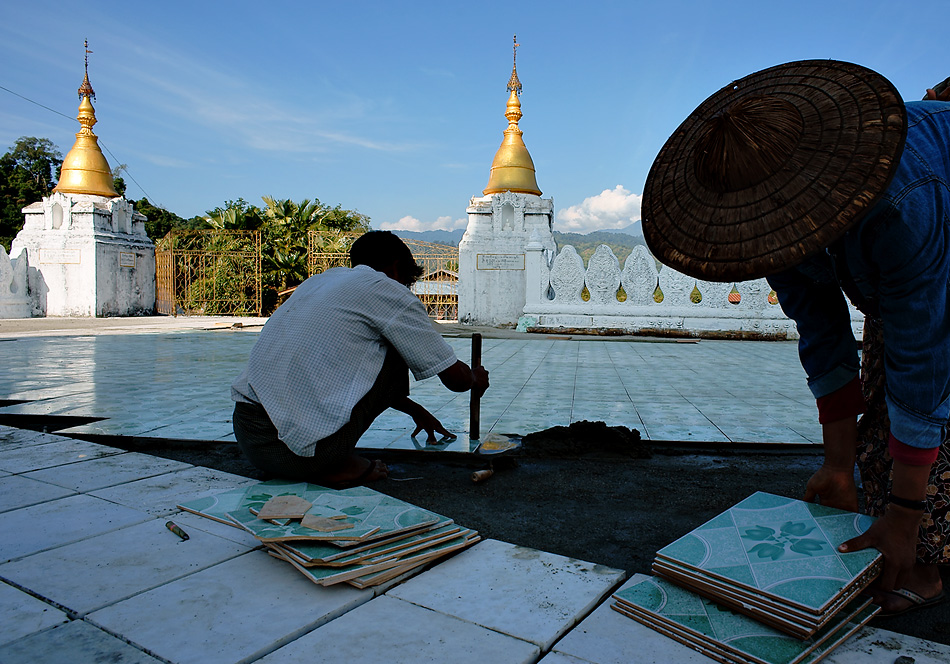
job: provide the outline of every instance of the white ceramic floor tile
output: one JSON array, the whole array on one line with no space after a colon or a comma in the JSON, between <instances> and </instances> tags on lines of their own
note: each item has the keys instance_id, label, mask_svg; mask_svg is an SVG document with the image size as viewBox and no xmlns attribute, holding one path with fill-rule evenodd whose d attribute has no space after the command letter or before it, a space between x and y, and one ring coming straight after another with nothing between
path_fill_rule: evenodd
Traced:
<instances>
[{"instance_id":1,"label":"white ceramic floor tile","mask_svg":"<svg viewBox=\"0 0 950 664\"><path fill-rule=\"evenodd\" d=\"M0 582L0 637L0 645L11 642L52 626L66 622L68 618L66 614L58 609L6 583ZM8 661L0 655L0 661L4 662Z\"/></svg>"},{"instance_id":2,"label":"white ceramic floor tile","mask_svg":"<svg viewBox=\"0 0 950 664\"><path fill-rule=\"evenodd\" d=\"M569 655L562 654L555 651L552 651L539 660L539 664L596 664L589 661L590 660L585 660Z\"/></svg>"},{"instance_id":3,"label":"white ceramic floor tile","mask_svg":"<svg viewBox=\"0 0 950 664\"><path fill-rule=\"evenodd\" d=\"M40 553L0 566L0 576L79 615L87 613L237 556L248 551L249 547L194 529L190 530L188 540L184 541L165 527L166 518L149 521Z\"/></svg>"},{"instance_id":4,"label":"white ceramic floor tile","mask_svg":"<svg viewBox=\"0 0 950 664\"><path fill-rule=\"evenodd\" d=\"M608 597L604 602L560 640L553 648L553 652L571 656L596 664L628 664L632 662L648 662L686 664L714 664L712 660L673 640L658 633L636 621L620 614L608 606L614 601ZM623 587L628 585L633 581L628 581Z\"/></svg>"},{"instance_id":5,"label":"white ceramic floor tile","mask_svg":"<svg viewBox=\"0 0 950 664\"><path fill-rule=\"evenodd\" d=\"M381 596L359 607L287 645L261 660L259 664L312 664L318 652L320 664L390 664L394 662L473 664L526 664L535 662L540 652L536 645L390 597Z\"/></svg>"},{"instance_id":6,"label":"white ceramic floor tile","mask_svg":"<svg viewBox=\"0 0 950 664\"><path fill-rule=\"evenodd\" d=\"M168 515L178 511L177 504L259 481L205 467L192 467L185 465L185 469L94 491L89 494L114 502L145 511L154 515Z\"/></svg>"},{"instance_id":7,"label":"white ceramic floor tile","mask_svg":"<svg viewBox=\"0 0 950 664\"><path fill-rule=\"evenodd\" d=\"M809 444L809 441L791 429L784 426L762 427L720 424L720 430L730 441L775 444Z\"/></svg>"},{"instance_id":8,"label":"white ceramic floor tile","mask_svg":"<svg viewBox=\"0 0 950 664\"><path fill-rule=\"evenodd\" d=\"M134 452L127 452L122 454L114 455L73 464L24 473L24 477L39 480L81 492L88 492L170 472L191 468L190 464Z\"/></svg>"},{"instance_id":9,"label":"white ceramic floor tile","mask_svg":"<svg viewBox=\"0 0 950 664\"><path fill-rule=\"evenodd\" d=\"M9 450L17 447L28 446L53 442L60 442L68 439L58 435L0 425L0 449L5 450Z\"/></svg>"},{"instance_id":10,"label":"white ceramic floor tile","mask_svg":"<svg viewBox=\"0 0 950 664\"><path fill-rule=\"evenodd\" d=\"M950 661L950 646L930 642L880 629L865 627L821 661L826 664L865 664L869 662L881 662L887 664L898 661L901 655L910 659L904 660L918 664L945 664Z\"/></svg>"},{"instance_id":11,"label":"white ceramic floor tile","mask_svg":"<svg viewBox=\"0 0 950 664\"><path fill-rule=\"evenodd\" d=\"M626 574L622 571L494 540L486 540L390 591L388 595L535 643L545 650L559 637L585 616Z\"/></svg>"},{"instance_id":12,"label":"white ceramic floor tile","mask_svg":"<svg viewBox=\"0 0 950 664\"><path fill-rule=\"evenodd\" d=\"M182 440L214 440L220 437L225 437L234 431L231 423L209 422L203 417L199 416L192 420L177 424L164 426L149 430L143 437ZM223 405L220 417L224 417L225 412L229 417L234 403Z\"/></svg>"},{"instance_id":13,"label":"white ceramic floor tile","mask_svg":"<svg viewBox=\"0 0 950 664\"><path fill-rule=\"evenodd\" d=\"M59 441L27 446L21 446L11 449L0 447L0 468L12 473L20 473L83 461L124 453L124 450L79 440L69 439L64 439Z\"/></svg>"},{"instance_id":14,"label":"white ceramic floor tile","mask_svg":"<svg viewBox=\"0 0 950 664\"><path fill-rule=\"evenodd\" d=\"M106 663L139 664L161 664L159 660L89 624L79 619L70 623L28 637L0 648L0 661L4 664L102 664Z\"/></svg>"},{"instance_id":15,"label":"white ceramic floor tile","mask_svg":"<svg viewBox=\"0 0 950 664\"><path fill-rule=\"evenodd\" d=\"M152 518L145 512L118 505L88 495L76 495L0 514L0 532L7 534L0 538L0 563L128 526Z\"/></svg>"},{"instance_id":16,"label":"white ceramic floor tile","mask_svg":"<svg viewBox=\"0 0 950 664\"><path fill-rule=\"evenodd\" d=\"M349 586L320 587L310 581L288 564L277 560L261 551L254 551L90 614L86 619L161 657L180 664L229 664L261 657L372 598L372 590L359 591Z\"/></svg>"},{"instance_id":17,"label":"white ceramic floor tile","mask_svg":"<svg viewBox=\"0 0 950 664\"><path fill-rule=\"evenodd\" d=\"M388 447L397 437L407 436L412 430L395 430L383 428L378 429L374 428L367 431L360 438L356 447L367 449L383 449Z\"/></svg>"},{"instance_id":18,"label":"white ceramic floor tile","mask_svg":"<svg viewBox=\"0 0 950 664\"><path fill-rule=\"evenodd\" d=\"M662 425L645 424L641 434L645 431L647 435L642 437L657 441L686 442L711 442L724 443L729 441L716 426L694 426Z\"/></svg>"},{"instance_id":19,"label":"white ceramic floor tile","mask_svg":"<svg viewBox=\"0 0 950 664\"><path fill-rule=\"evenodd\" d=\"M162 516L163 521L171 520L189 535L196 529L243 545L249 549L264 546L254 536L242 528L230 526L216 521L187 512L181 511Z\"/></svg>"},{"instance_id":20,"label":"white ceramic floor tile","mask_svg":"<svg viewBox=\"0 0 950 664\"><path fill-rule=\"evenodd\" d=\"M58 486L16 475L8 475L0 478L0 513L72 495L75 491Z\"/></svg>"}]
</instances>

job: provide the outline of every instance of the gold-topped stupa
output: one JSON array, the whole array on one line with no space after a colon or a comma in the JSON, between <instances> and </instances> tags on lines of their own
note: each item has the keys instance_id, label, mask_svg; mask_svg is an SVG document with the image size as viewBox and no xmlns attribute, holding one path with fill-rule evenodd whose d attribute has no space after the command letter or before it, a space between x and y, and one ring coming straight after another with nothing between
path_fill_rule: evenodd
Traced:
<instances>
[{"instance_id":1,"label":"gold-topped stupa","mask_svg":"<svg viewBox=\"0 0 950 664\"><path fill-rule=\"evenodd\" d=\"M494 158L491 169L489 182L482 194L487 195L509 191L516 193L542 195L536 181L536 173L533 161L522 139L523 132L519 128L518 123L522 116L520 100L522 85L516 72L516 50L519 45L515 35L514 45L513 70L506 89L510 92L505 115L510 123L504 133L504 139Z\"/></svg>"},{"instance_id":2,"label":"gold-topped stupa","mask_svg":"<svg viewBox=\"0 0 950 664\"><path fill-rule=\"evenodd\" d=\"M80 102L77 118L82 128L76 135L76 142L63 161L59 181L53 192L97 195L111 198L121 196L114 189L111 169L97 142L97 137L91 129L97 121L90 98L95 99L95 94L88 77L88 42L86 42L85 71L84 81L78 91Z\"/></svg>"}]
</instances>

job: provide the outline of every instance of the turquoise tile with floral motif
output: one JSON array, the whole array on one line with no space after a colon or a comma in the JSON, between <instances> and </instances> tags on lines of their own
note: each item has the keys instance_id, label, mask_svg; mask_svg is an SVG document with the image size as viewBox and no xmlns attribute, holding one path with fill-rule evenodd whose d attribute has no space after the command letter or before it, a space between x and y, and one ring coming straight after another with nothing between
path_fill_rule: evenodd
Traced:
<instances>
[{"instance_id":1,"label":"turquoise tile with floral motif","mask_svg":"<svg viewBox=\"0 0 950 664\"><path fill-rule=\"evenodd\" d=\"M687 644L694 644L735 662L758 662L762 664L803 664L817 660L867 621L879 609L867 606L868 600L857 600L849 605L831 622L811 637L804 640L792 637L745 616L727 609L661 578L639 574L634 576L629 585L615 594L617 610Z\"/></svg>"},{"instance_id":2,"label":"turquoise tile with floral motif","mask_svg":"<svg viewBox=\"0 0 950 664\"><path fill-rule=\"evenodd\" d=\"M239 525L263 541L306 540L330 541L341 546L350 546L352 542L391 535L446 521L445 517L365 487L336 490L308 483L273 480L240 488L180 504L180 508L220 521ZM313 504L307 514L331 518L338 518L354 527L327 533L303 527L298 520L264 521L254 515L272 497L295 494Z\"/></svg>"},{"instance_id":3,"label":"turquoise tile with floral motif","mask_svg":"<svg viewBox=\"0 0 950 664\"><path fill-rule=\"evenodd\" d=\"M310 483L281 480L270 480L265 482L242 487L178 504L178 508L230 525L236 525L228 518L227 513L252 508L258 509L271 498L284 495L295 495L314 503L320 502L320 496L331 494L350 496L369 496L378 495L377 491L364 487L357 487L337 491Z\"/></svg>"},{"instance_id":4,"label":"turquoise tile with floral motif","mask_svg":"<svg viewBox=\"0 0 950 664\"><path fill-rule=\"evenodd\" d=\"M880 553L873 549L844 554L836 550L839 544L864 532L874 520L870 517L762 492L758 492L658 551L657 556L695 570L701 575L709 575L820 614L840 594L859 582L863 584L868 581L866 571L879 561Z\"/></svg>"}]
</instances>

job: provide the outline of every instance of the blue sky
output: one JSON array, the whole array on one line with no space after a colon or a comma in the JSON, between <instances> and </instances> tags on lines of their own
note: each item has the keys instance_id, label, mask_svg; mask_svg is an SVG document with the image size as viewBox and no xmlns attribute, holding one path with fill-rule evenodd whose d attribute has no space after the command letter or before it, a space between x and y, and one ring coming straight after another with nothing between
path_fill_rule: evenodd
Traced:
<instances>
[{"instance_id":1,"label":"blue sky","mask_svg":"<svg viewBox=\"0 0 950 664\"><path fill-rule=\"evenodd\" d=\"M503 136L513 33L518 35L518 72L523 85L521 126L544 197L555 198L556 230L581 232L626 226L639 219L639 199L651 162L669 135L703 99L734 79L775 64L799 59L826 58L856 62L887 75L907 99L919 99L926 88L950 75L943 35L950 13L946 0L913 2L913 11L901 13L892 1L707 2L700 0L629 1L390 2L243 2L134 2L11 0L0 6L0 130L0 149L7 150L20 135L49 138L66 154L78 129L76 91L83 76L83 39L90 40L90 79L96 93L97 133L111 165L127 164L128 197L143 197L187 218L239 197L260 205L262 195L293 199L312 198L369 214L375 227L414 230L464 228L467 202L487 185L491 162ZM64 118L16 95L61 112Z\"/></svg>"}]
</instances>

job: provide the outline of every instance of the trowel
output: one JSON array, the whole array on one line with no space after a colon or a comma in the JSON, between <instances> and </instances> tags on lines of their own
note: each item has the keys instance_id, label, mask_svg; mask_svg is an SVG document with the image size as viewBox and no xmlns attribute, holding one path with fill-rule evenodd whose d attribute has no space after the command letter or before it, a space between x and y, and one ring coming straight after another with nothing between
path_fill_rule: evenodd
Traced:
<instances>
[{"instance_id":1,"label":"trowel","mask_svg":"<svg viewBox=\"0 0 950 664\"><path fill-rule=\"evenodd\" d=\"M511 434L504 434L488 433L473 452L478 455L488 458L488 468L473 472L470 479L475 483L482 482L490 478L494 473L494 461L513 453L522 448L522 437ZM514 465L513 460L510 465Z\"/></svg>"}]
</instances>

